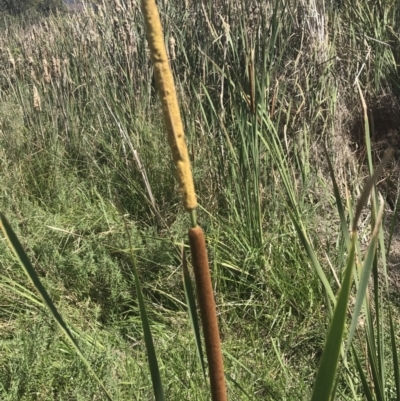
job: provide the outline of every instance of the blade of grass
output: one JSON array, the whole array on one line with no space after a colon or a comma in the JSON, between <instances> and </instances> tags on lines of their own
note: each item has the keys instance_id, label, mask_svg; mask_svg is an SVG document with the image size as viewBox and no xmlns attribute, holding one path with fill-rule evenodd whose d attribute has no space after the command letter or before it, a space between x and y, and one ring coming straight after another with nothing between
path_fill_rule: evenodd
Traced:
<instances>
[{"instance_id":1,"label":"blade of grass","mask_svg":"<svg viewBox=\"0 0 400 401\"><path fill-rule=\"evenodd\" d=\"M363 191L357 204L352 226L352 233L351 246L348 259L345 276L339 295L332 320L318 373L313 392L312 401L323 400L329 401L331 397L341 348L342 339L344 332L347 309L352 280L351 281L354 263L355 248L357 241L357 226L362 210L366 203L376 180L382 172L386 164L392 155L393 150L389 149L385 154L382 162L375 171L364 187ZM377 253L372 253L374 260Z\"/></svg>"},{"instance_id":2,"label":"blade of grass","mask_svg":"<svg viewBox=\"0 0 400 401\"><path fill-rule=\"evenodd\" d=\"M126 223L125 219L123 219L126 233L128 237L132 267L139 305L139 309L146 347L150 371L155 399L157 401L165 401L164 392L155 349L150 326L148 318L138 273L131 236Z\"/></svg>"},{"instance_id":3,"label":"blade of grass","mask_svg":"<svg viewBox=\"0 0 400 401\"><path fill-rule=\"evenodd\" d=\"M367 336L367 348L368 356L370 364L370 370L372 375L373 383L373 389L375 394L378 401L385 401L385 397L380 374L379 363L376 356L376 352L375 344L373 345L372 341L371 336Z\"/></svg>"},{"instance_id":4,"label":"blade of grass","mask_svg":"<svg viewBox=\"0 0 400 401\"><path fill-rule=\"evenodd\" d=\"M384 208L384 204L382 203L380 208L378 217L371 240L367 251L367 255L364 261L360 278L356 299L355 305L350 328L346 347L345 352L346 356L350 347L354 334L357 325L358 319L365 297L373 265L373 261L376 256L377 237L382 220Z\"/></svg>"},{"instance_id":5,"label":"blade of grass","mask_svg":"<svg viewBox=\"0 0 400 401\"><path fill-rule=\"evenodd\" d=\"M357 87L360 97L363 111L364 127L365 140L367 149L368 164L370 173L371 176L373 173L373 169L372 154L371 150L370 131L368 116L367 107L358 79L357 79L356 83Z\"/></svg>"},{"instance_id":6,"label":"blade of grass","mask_svg":"<svg viewBox=\"0 0 400 401\"><path fill-rule=\"evenodd\" d=\"M392 240L396 225L396 224L398 221L398 216L397 218L400 208L400 197L398 194L396 201L393 215L389 231L389 236L386 249L387 255L388 255L390 251L391 245Z\"/></svg>"},{"instance_id":7,"label":"blade of grass","mask_svg":"<svg viewBox=\"0 0 400 401\"><path fill-rule=\"evenodd\" d=\"M239 383L231 376L227 373L226 376L227 381L232 383L238 390L248 398L246 399L252 399L251 397Z\"/></svg>"},{"instance_id":8,"label":"blade of grass","mask_svg":"<svg viewBox=\"0 0 400 401\"><path fill-rule=\"evenodd\" d=\"M373 294L375 317L374 323L376 327L377 349L378 370L377 372L383 401L385 398L386 379L385 372L384 340L383 332L384 328L384 320L382 304L382 300L379 289L378 264L378 257L376 253L373 259L373 264L372 268L374 287Z\"/></svg>"},{"instance_id":9,"label":"blade of grass","mask_svg":"<svg viewBox=\"0 0 400 401\"><path fill-rule=\"evenodd\" d=\"M352 345L352 350L354 358L356 362L356 366L361 379L362 384L365 394L367 401L375 401L375 399L372 394L367 380L363 370L355 348Z\"/></svg>"},{"instance_id":10,"label":"blade of grass","mask_svg":"<svg viewBox=\"0 0 400 401\"><path fill-rule=\"evenodd\" d=\"M85 357L67 325L58 311L45 288L41 282L34 268L20 242L4 215L0 212L0 217L1 223L0 227L13 253L18 260L24 271L38 292L43 301L49 309L53 317L70 342L82 361L86 366L88 370L94 377L105 394L108 400L112 401L112 398L98 376L94 371L88 361Z\"/></svg>"},{"instance_id":11,"label":"blade of grass","mask_svg":"<svg viewBox=\"0 0 400 401\"><path fill-rule=\"evenodd\" d=\"M202 348L200 330L198 322L198 318L196 304L195 300L194 291L188 269L187 265L186 252L184 248L182 248L182 259L183 281L188 310L195 338L197 352L200 362L204 378L206 375L206 370L203 351Z\"/></svg>"},{"instance_id":12,"label":"blade of grass","mask_svg":"<svg viewBox=\"0 0 400 401\"><path fill-rule=\"evenodd\" d=\"M400 375L399 362L397 350L396 337L394 328L392 315L390 305L389 308L389 317L390 329L391 341L392 353L394 373L394 379L396 388L397 400L400 400Z\"/></svg>"},{"instance_id":13,"label":"blade of grass","mask_svg":"<svg viewBox=\"0 0 400 401\"><path fill-rule=\"evenodd\" d=\"M304 247L328 295L331 302L335 305L336 301L334 294L325 274L311 245L299 216L298 207L295 192L291 184L291 180L288 175L289 167L286 160L285 153L282 149L279 140L275 137L277 137L276 129L271 123L268 116L264 116L263 121L270 130L272 135L268 138L272 141L272 146L267 140L259 131L258 134L275 161L276 161L280 174L288 199L289 206L288 210L293 224Z\"/></svg>"},{"instance_id":14,"label":"blade of grass","mask_svg":"<svg viewBox=\"0 0 400 401\"><path fill-rule=\"evenodd\" d=\"M328 295L331 302L335 305L336 301L333 291L321 266L315 253L309 241L308 240L306 235L301 228L292 212L289 209L289 213L296 230L301 241L322 283L324 288Z\"/></svg>"},{"instance_id":15,"label":"blade of grass","mask_svg":"<svg viewBox=\"0 0 400 401\"><path fill-rule=\"evenodd\" d=\"M350 251L348 257L346 271L332 319L321 361L314 386L312 401L330 401L334 386L337 367L339 359L347 312L348 301L350 294L354 262L355 244L357 235L354 231L352 239Z\"/></svg>"},{"instance_id":16,"label":"blade of grass","mask_svg":"<svg viewBox=\"0 0 400 401\"><path fill-rule=\"evenodd\" d=\"M0 279L1 281L0 286L8 289L22 297L28 300L33 304L38 305L36 306L42 307L44 306L42 301L37 298L35 294L15 281L10 278L3 275L0 275Z\"/></svg>"},{"instance_id":17,"label":"blade of grass","mask_svg":"<svg viewBox=\"0 0 400 401\"><path fill-rule=\"evenodd\" d=\"M348 227L340 195L335 176L333 168L326 148L324 145L324 150L329 169L330 174L332 182L337 207L340 219L341 226L347 249L349 250L350 244L350 238L348 230Z\"/></svg>"}]
</instances>

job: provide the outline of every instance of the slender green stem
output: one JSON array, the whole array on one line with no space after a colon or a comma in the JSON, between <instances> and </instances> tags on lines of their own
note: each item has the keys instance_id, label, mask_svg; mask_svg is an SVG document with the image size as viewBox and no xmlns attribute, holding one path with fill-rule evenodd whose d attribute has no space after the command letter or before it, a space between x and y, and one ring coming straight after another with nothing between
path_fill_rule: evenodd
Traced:
<instances>
[{"instance_id":1,"label":"slender green stem","mask_svg":"<svg viewBox=\"0 0 400 401\"><path fill-rule=\"evenodd\" d=\"M193 228L197 227L197 214L196 209L192 209L190 212L191 223L192 227Z\"/></svg>"}]
</instances>

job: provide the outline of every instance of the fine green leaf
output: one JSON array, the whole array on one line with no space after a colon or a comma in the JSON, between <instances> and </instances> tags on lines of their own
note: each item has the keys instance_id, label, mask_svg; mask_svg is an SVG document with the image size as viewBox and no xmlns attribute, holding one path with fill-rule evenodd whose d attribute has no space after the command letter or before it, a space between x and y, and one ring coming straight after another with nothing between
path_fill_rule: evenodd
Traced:
<instances>
[{"instance_id":1,"label":"fine green leaf","mask_svg":"<svg viewBox=\"0 0 400 401\"><path fill-rule=\"evenodd\" d=\"M376 396L377 401L385 401L384 391L382 385L379 367L379 363L376 356L376 353L373 352L375 348L372 344L371 336L367 334L367 349L368 357L370 365L370 371L372 375L373 385L373 390Z\"/></svg>"},{"instance_id":2,"label":"fine green leaf","mask_svg":"<svg viewBox=\"0 0 400 401\"><path fill-rule=\"evenodd\" d=\"M305 234L296 220L295 216L289 211L293 223L300 239L310 259L328 295L331 302L335 305L336 301L331 287L322 268L314 251Z\"/></svg>"},{"instance_id":3,"label":"fine green leaf","mask_svg":"<svg viewBox=\"0 0 400 401\"><path fill-rule=\"evenodd\" d=\"M398 220L398 216L400 209L400 197L398 194L396 201L394 209L393 218L392 216L389 232L389 236L386 249L387 254L389 254L391 248L391 244L396 225L397 225Z\"/></svg>"},{"instance_id":4,"label":"fine green leaf","mask_svg":"<svg viewBox=\"0 0 400 401\"><path fill-rule=\"evenodd\" d=\"M124 218L125 229L128 237L132 267L139 305L139 309L146 347L150 371L155 399L157 401L165 401L164 392L155 349L150 326L148 318L138 272L136 264L136 259L134 254L134 250L130 233Z\"/></svg>"},{"instance_id":5,"label":"fine green leaf","mask_svg":"<svg viewBox=\"0 0 400 401\"><path fill-rule=\"evenodd\" d=\"M393 322L392 315L390 307L389 308L389 321L390 325L391 343L392 353L393 363L393 367L394 379L396 387L397 400L400 400L400 373L398 356L395 332Z\"/></svg>"},{"instance_id":6,"label":"fine green leaf","mask_svg":"<svg viewBox=\"0 0 400 401\"><path fill-rule=\"evenodd\" d=\"M40 307L43 307L43 302L31 291L10 278L3 275L0 275L0 286L1 286L8 289L22 297L30 301L31 304L34 304Z\"/></svg>"},{"instance_id":7,"label":"fine green leaf","mask_svg":"<svg viewBox=\"0 0 400 401\"><path fill-rule=\"evenodd\" d=\"M375 401L375 400L372 394L367 380L363 370L355 348L352 345L352 352L354 356L355 362L356 360L356 365L362 384L367 401Z\"/></svg>"},{"instance_id":8,"label":"fine green leaf","mask_svg":"<svg viewBox=\"0 0 400 401\"><path fill-rule=\"evenodd\" d=\"M355 305L350 328L345 353L346 356L352 341L357 324L359 315L364 301L373 265L374 260L376 256L377 235L381 224L383 212L383 204L382 202L378 220L375 226L373 235L369 244L366 257L364 261L362 269L357 293Z\"/></svg>"},{"instance_id":9,"label":"fine green leaf","mask_svg":"<svg viewBox=\"0 0 400 401\"><path fill-rule=\"evenodd\" d=\"M335 176L333 168L326 148L324 145L324 150L329 169L333 187L334 193L335 198L340 220L342 231L345 241L347 248L349 251L350 243L350 238L346 219L343 206Z\"/></svg>"},{"instance_id":10,"label":"fine green leaf","mask_svg":"<svg viewBox=\"0 0 400 401\"><path fill-rule=\"evenodd\" d=\"M204 378L206 377L206 371L203 351L202 348L200 330L198 322L199 322L197 312L196 304L195 300L194 291L188 269L187 264L186 253L184 249L182 249L182 261L183 277L183 281L186 299L188 307L188 311L192 326L193 332L194 332L197 351L201 366Z\"/></svg>"},{"instance_id":11,"label":"fine green leaf","mask_svg":"<svg viewBox=\"0 0 400 401\"><path fill-rule=\"evenodd\" d=\"M354 254L356 238L355 232L352 238L350 251L348 258L345 276L341 287L326 341L315 383L312 397L312 401L330 401L334 386L337 367L340 353L346 318L348 302L352 281L352 277L354 261Z\"/></svg>"},{"instance_id":12,"label":"fine green leaf","mask_svg":"<svg viewBox=\"0 0 400 401\"><path fill-rule=\"evenodd\" d=\"M0 213L1 224L0 226L3 233L6 238L10 248L22 267L24 271L38 292L43 301L49 309L53 317L70 342L77 353L90 372L94 377L104 392L108 400L112 400L111 396L106 389L100 379L94 371L82 352L78 344L74 338L70 330L55 306L47 291L41 282L34 268L20 242L4 215Z\"/></svg>"}]
</instances>

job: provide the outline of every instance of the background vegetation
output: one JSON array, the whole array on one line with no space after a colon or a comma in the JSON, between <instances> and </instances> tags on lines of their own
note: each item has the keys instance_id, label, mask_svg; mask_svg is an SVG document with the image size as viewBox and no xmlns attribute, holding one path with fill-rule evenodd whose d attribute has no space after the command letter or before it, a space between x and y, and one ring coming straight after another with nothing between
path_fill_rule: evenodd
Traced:
<instances>
[{"instance_id":1,"label":"background vegetation","mask_svg":"<svg viewBox=\"0 0 400 401\"><path fill-rule=\"evenodd\" d=\"M261 399L292 400L309 399L325 341L329 319L329 302L289 215L294 214L307 234L335 293L345 265L346 244L343 237L323 145L327 146L343 200L346 187L356 199L366 178L363 112L356 82L362 87L372 125L373 163L378 164L385 149L395 147L396 153L378 186L386 201L386 228L394 221L388 258L390 291L382 294L381 304L398 306L400 238L396 237L397 221L392 218L398 202L399 117L400 5L395 0L353 2L293 1L199 2L159 1L169 54L178 90L201 209L198 220L206 232L217 301L230 400ZM134 282L121 212L126 216L137 253L138 266L168 399L207 400L209 395L196 354L196 348L187 313L180 268L180 246L187 236L188 218L182 209L154 83L141 13L136 1L103 3L100 7L74 14L11 18L3 16L0 23L0 204L57 305L72 328L84 353L115 399L151 399L152 389L148 371ZM6 246L0 246L0 398L6 400L74 400L103 399L98 386L59 331ZM365 399L353 359L340 372L338 399ZM365 208L359 227L360 244L367 244L371 222L370 206ZM394 381L390 371L384 395L395 401ZM395 334L399 337L398 313L395 308Z\"/></svg>"},{"instance_id":2,"label":"background vegetation","mask_svg":"<svg viewBox=\"0 0 400 401\"><path fill-rule=\"evenodd\" d=\"M63 0L2 0L0 7L0 12L10 15L18 15L36 12L44 14L48 14L50 12L54 12L58 9L60 10L64 8ZM65 0L70 1L72 0Z\"/></svg>"}]
</instances>

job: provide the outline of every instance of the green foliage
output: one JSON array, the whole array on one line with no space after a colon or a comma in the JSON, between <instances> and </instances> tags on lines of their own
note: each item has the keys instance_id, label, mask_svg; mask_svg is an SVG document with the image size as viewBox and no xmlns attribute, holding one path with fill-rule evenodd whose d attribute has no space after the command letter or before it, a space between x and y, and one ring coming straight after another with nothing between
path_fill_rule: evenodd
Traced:
<instances>
[{"instance_id":1,"label":"green foliage","mask_svg":"<svg viewBox=\"0 0 400 401\"><path fill-rule=\"evenodd\" d=\"M391 96L397 81L399 12L396 2L344 3L339 10L313 10L307 2L241 2L225 2L221 5L183 2L159 2L168 45L175 41L175 60L169 47L200 203L198 219L206 233L221 328L229 396L231 400L263 399L310 400L339 289L344 277L349 248L348 228L362 181L383 156L372 151L368 172L347 148L345 134L358 124L362 114L359 95L352 85L357 78L369 108L374 99ZM32 27L26 19L4 17L0 53L0 209L7 216L48 293L69 326L85 358L115 399L150 399L153 395L136 289L125 231L119 213L124 212L137 260L137 269L167 399L209 400L187 309L181 270L181 247L190 221L179 205L179 195L153 83L141 15L132 2L121 2L121 10L109 1L105 9L45 18ZM72 396L84 400L103 397L97 384L49 316L37 294L6 247L0 248L0 398L5 400L68 399ZM391 226L389 243L397 245L397 222L385 220L377 240L379 256L372 266L373 283L367 283L372 305L362 304L349 355L340 354L335 386L338 399L355 400L379 390L388 399L397 399L399 378L396 369L398 338L398 311L390 307L383 269L389 266L390 249L382 247L384 229ZM376 217L368 203L362 210L358 234L360 242L355 251L361 264ZM362 324L377 322L377 310L383 329L368 326L370 356L360 352L367 345ZM355 284L350 291L350 312L358 296ZM381 182L375 191L377 212L382 201L376 194L384 188ZM331 170L323 151L323 143L330 150ZM346 314L345 336L351 326L351 316ZM323 13L325 23L319 26L316 11ZM41 103L33 103L34 87ZM332 170L336 185L332 191Z\"/></svg>"},{"instance_id":2,"label":"green foliage","mask_svg":"<svg viewBox=\"0 0 400 401\"><path fill-rule=\"evenodd\" d=\"M8 13L12 15L16 15L27 14L33 11L40 13L48 13L57 9L61 10L63 6L62 0L2 0L0 7L0 12Z\"/></svg>"}]
</instances>

